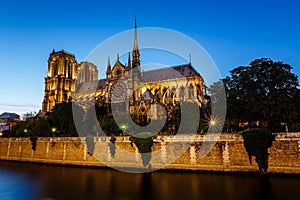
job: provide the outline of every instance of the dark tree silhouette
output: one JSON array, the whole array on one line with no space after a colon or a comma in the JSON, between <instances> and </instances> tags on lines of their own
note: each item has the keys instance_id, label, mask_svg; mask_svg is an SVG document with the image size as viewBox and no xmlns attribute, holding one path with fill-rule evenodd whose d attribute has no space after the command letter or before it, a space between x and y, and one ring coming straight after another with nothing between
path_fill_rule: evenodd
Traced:
<instances>
[{"instance_id":1,"label":"dark tree silhouette","mask_svg":"<svg viewBox=\"0 0 300 200\"><path fill-rule=\"evenodd\" d=\"M249 126L255 126L258 121L260 127L268 127L269 130L276 131L280 128L280 123L282 122L290 124L296 120L297 115L297 111L295 103L298 84L297 76L291 72L292 67L289 65L282 62L275 62L267 58L263 58L252 61L248 66L241 66L230 71L230 75L224 79L227 92L228 112L227 119L236 120L245 122L249 122Z\"/></svg>"},{"instance_id":2,"label":"dark tree silhouette","mask_svg":"<svg viewBox=\"0 0 300 200\"><path fill-rule=\"evenodd\" d=\"M272 141L275 140L275 136L269 131L265 129L259 128L255 128L242 132L242 133L244 140L244 145L248 154L250 163L251 165L252 156L254 156L259 168L260 173L265 172L267 172L268 166L268 150L272 145Z\"/></svg>"}]
</instances>

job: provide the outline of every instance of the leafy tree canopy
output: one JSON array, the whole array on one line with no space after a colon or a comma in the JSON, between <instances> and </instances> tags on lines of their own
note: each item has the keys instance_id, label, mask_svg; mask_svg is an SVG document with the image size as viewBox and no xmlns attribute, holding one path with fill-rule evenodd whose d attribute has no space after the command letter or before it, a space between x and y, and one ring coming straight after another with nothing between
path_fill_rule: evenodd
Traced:
<instances>
[{"instance_id":1,"label":"leafy tree canopy","mask_svg":"<svg viewBox=\"0 0 300 200\"><path fill-rule=\"evenodd\" d=\"M244 122L249 122L250 126L259 122L259 126L267 126L270 130L274 131L278 130L281 122L291 123L297 118L297 111L295 103L298 90L298 77L291 72L292 67L289 65L282 62L275 62L268 58L262 58L253 61L247 66L241 66L230 71L230 75L224 79L225 86L226 86L228 106L228 113L227 118L234 120L235 119Z\"/></svg>"},{"instance_id":2,"label":"leafy tree canopy","mask_svg":"<svg viewBox=\"0 0 300 200\"><path fill-rule=\"evenodd\" d=\"M76 128L74 123L72 107L72 102L67 103L65 102L66 103L57 104L53 109L48 119L51 126L56 128L58 133L62 133L69 134L77 135L77 133ZM75 105L74 109L76 109L76 115L78 119L76 120L83 120L81 119L84 115L84 110L80 107L76 105Z\"/></svg>"}]
</instances>

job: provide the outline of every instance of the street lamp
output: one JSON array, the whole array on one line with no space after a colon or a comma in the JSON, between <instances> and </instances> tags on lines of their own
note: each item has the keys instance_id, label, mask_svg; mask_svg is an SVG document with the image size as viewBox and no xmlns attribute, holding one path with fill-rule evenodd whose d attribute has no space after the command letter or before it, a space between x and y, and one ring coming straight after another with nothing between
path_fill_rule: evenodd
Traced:
<instances>
[{"instance_id":1,"label":"street lamp","mask_svg":"<svg viewBox=\"0 0 300 200\"><path fill-rule=\"evenodd\" d=\"M56 128L52 128L51 130L53 134L52 133L52 137L54 137L54 134L56 130Z\"/></svg>"},{"instance_id":2,"label":"street lamp","mask_svg":"<svg viewBox=\"0 0 300 200\"><path fill-rule=\"evenodd\" d=\"M288 133L288 127L287 123L283 122L280 122L282 123L280 124L285 126L286 133Z\"/></svg>"},{"instance_id":3,"label":"street lamp","mask_svg":"<svg viewBox=\"0 0 300 200\"><path fill-rule=\"evenodd\" d=\"M207 123L210 128L211 131L216 132L221 131L220 120L216 117L211 116L208 122L209 123Z\"/></svg>"},{"instance_id":4,"label":"street lamp","mask_svg":"<svg viewBox=\"0 0 300 200\"><path fill-rule=\"evenodd\" d=\"M213 118L212 121L211 119L209 123L210 125L210 126L214 127L216 124L216 122Z\"/></svg>"},{"instance_id":5,"label":"street lamp","mask_svg":"<svg viewBox=\"0 0 300 200\"><path fill-rule=\"evenodd\" d=\"M128 125L127 124L123 124L119 127L123 130L123 135L127 134L126 133L126 129L128 128Z\"/></svg>"},{"instance_id":6,"label":"street lamp","mask_svg":"<svg viewBox=\"0 0 300 200\"><path fill-rule=\"evenodd\" d=\"M23 130L24 134L25 135L26 135L28 131L29 130L25 129Z\"/></svg>"}]
</instances>

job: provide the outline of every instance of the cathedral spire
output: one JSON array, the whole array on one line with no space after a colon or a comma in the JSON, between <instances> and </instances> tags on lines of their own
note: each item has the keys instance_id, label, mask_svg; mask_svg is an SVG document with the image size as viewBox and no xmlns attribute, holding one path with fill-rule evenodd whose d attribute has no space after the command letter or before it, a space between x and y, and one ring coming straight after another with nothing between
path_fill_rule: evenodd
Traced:
<instances>
[{"instance_id":1,"label":"cathedral spire","mask_svg":"<svg viewBox=\"0 0 300 200\"><path fill-rule=\"evenodd\" d=\"M127 63L129 70L131 67L131 60L130 53L128 53L128 63Z\"/></svg>"},{"instance_id":2,"label":"cathedral spire","mask_svg":"<svg viewBox=\"0 0 300 200\"><path fill-rule=\"evenodd\" d=\"M109 74L111 70L110 59L110 57L108 57L108 61L107 70L107 74Z\"/></svg>"},{"instance_id":3,"label":"cathedral spire","mask_svg":"<svg viewBox=\"0 0 300 200\"><path fill-rule=\"evenodd\" d=\"M133 49L134 51L138 51L138 47L137 32L137 26L136 19L135 17L134 24L134 45Z\"/></svg>"},{"instance_id":4,"label":"cathedral spire","mask_svg":"<svg viewBox=\"0 0 300 200\"><path fill-rule=\"evenodd\" d=\"M132 61L133 67L134 68L140 65L140 55L138 47L137 32L137 26L136 19L135 17L134 24L134 42L132 55L133 59Z\"/></svg>"}]
</instances>

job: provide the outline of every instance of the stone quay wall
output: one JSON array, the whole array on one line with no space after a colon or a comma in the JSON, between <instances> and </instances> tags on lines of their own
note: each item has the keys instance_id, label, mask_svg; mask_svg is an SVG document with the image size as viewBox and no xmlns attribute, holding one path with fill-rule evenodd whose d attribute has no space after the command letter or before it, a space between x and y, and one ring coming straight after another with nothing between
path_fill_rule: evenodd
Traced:
<instances>
[{"instance_id":1,"label":"stone quay wall","mask_svg":"<svg viewBox=\"0 0 300 200\"><path fill-rule=\"evenodd\" d=\"M35 152L32 150L30 138L0 138L0 160L31 162L50 164L59 164L100 167L110 166L114 167L137 168L143 168L142 158L136 146L130 142L129 136L117 136L115 146L110 143L110 137L94 137L95 145L93 155L89 154L84 138L68 137L38 138ZM189 135L169 136L158 136L152 148L152 159L147 167L170 170L191 170L204 171L227 172L258 172L258 167L254 157L252 160L252 165L250 165L249 158L243 143L243 137L239 134L221 134L217 139L216 143L206 156L201 156L201 152L208 147L209 141L216 141L215 135L196 135L194 138ZM272 146L269 150L269 164L268 173L300 174L300 133L278 133ZM176 157L176 152L180 152L180 156Z\"/></svg>"}]
</instances>

